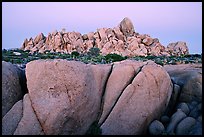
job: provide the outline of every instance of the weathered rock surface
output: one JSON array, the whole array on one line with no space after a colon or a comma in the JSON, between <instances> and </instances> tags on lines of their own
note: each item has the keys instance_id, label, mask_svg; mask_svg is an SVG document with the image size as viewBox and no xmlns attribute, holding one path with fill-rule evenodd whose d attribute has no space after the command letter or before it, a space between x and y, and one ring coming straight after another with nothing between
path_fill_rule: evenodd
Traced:
<instances>
[{"instance_id":1,"label":"weathered rock surface","mask_svg":"<svg viewBox=\"0 0 204 137\"><path fill-rule=\"evenodd\" d=\"M152 62L146 62L147 64L142 67L138 72L138 73L129 83L129 84L119 95L120 98L115 101L118 101L114 104L114 108L111 111L107 118L101 126L102 132L103 135L112 134L118 134L116 135L125 134L145 134L147 131L147 126L152 120L157 118L166 108L168 104L172 90L172 84L169 75L163 69L161 66L159 66Z\"/></svg>"},{"instance_id":2,"label":"weathered rock surface","mask_svg":"<svg viewBox=\"0 0 204 137\"><path fill-rule=\"evenodd\" d=\"M186 44L186 42L179 41L175 43L169 43L169 45L167 45L167 47L168 51L172 53L172 55L178 56L182 55L189 54L188 48Z\"/></svg>"},{"instance_id":3,"label":"weathered rock surface","mask_svg":"<svg viewBox=\"0 0 204 137\"><path fill-rule=\"evenodd\" d=\"M164 65L164 67L167 71L174 83L175 83L181 87L181 92L179 97L179 101L184 102L189 102L193 100L200 101L198 102L202 101L202 64L181 64L179 65Z\"/></svg>"},{"instance_id":4,"label":"weathered rock surface","mask_svg":"<svg viewBox=\"0 0 204 137\"><path fill-rule=\"evenodd\" d=\"M13 106L6 114L2 119L2 135L13 135L13 134L17 127L23 115L23 104L22 100L18 100L20 101L16 102Z\"/></svg>"},{"instance_id":5,"label":"weathered rock surface","mask_svg":"<svg viewBox=\"0 0 204 137\"><path fill-rule=\"evenodd\" d=\"M43 130L36 116L34 111L33 110L30 99L28 94L25 94L23 100L23 115L14 133L14 135L44 135Z\"/></svg>"},{"instance_id":6,"label":"weathered rock surface","mask_svg":"<svg viewBox=\"0 0 204 137\"><path fill-rule=\"evenodd\" d=\"M190 111L188 105L185 103L180 103L179 105L178 103L177 109L181 109L186 115L188 115Z\"/></svg>"},{"instance_id":7,"label":"weathered rock surface","mask_svg":"<svg viewBox=\"0 0 204 137\"><path fill-rule=\"evenodd\" d=\"M32 104L33 108L42 127L45 134L85 134L88 129L93 122L97 119L98 114L100 110L100 105L102 93L103 84L107 77L111 67L110 65L103 65L102 69L94 70L91 66L83 63L71 61L69 62L65 60L57 60L51 61L47 60L43 61L41 60L37 60L27 64L26 69L27 83L29 94ZM97 74L93 73L93 71L97 71Z\"/></svg>"},{"instance_id":8,"label":"weathered rock surface","mask_svg":"<svg viewBox=\"0 0 204 137\"><path fill-rule=\"evenodd\" d=\"M128 61L123 62L114 65L113 68L112 72L108 80L104 97L103 112L98 124L101 124L105 119L107 117L111 110L114 106L117 100L120 96L120 95L123 91L131 82L139 71L144 63L142 62Z\"/></svg>"},{"instance_id":9,"label":"weathered rock surface","mask_svg":"<svg viewBox=\"0 0 204 137\"><path fill-rule=\"evenodd\" d=\"M164 132L165 128L163 124L159 121L158 120L154 120L153 123L152 121L149 127L149 134L152 135L160 135Z\"/></svg>"},{"instance_id":10,"label":"weathered rock surface","mask_svg":"<svg viewBox=\"0 0 204 137\"><path fill-rule=\"evenodd\" d=\"M170 119L170 123L168 125L166 129L166 131L168 134L172 134L175 133L175 129L178 123L185 118L186 118L186 114L180 109L176 109L178 110L172 115Z\"/></svg>"},{"instance_id":11,"label":"weathered rock surface","mask_svg":"<svg viewBox=\"0 0 204 137\"><path fill-rule=\"evenodd\" d=\"M193 129L194 124L195 126L196 120L194 118L190 117L187 117L180 122L179 123L176 128L175 133L178 135L188 135L191 129L192 127Z\"/></svg>"},{"instance_id":12,"label":"weathered rock surface","mask_svg":"<svg viewBox=\"0 0 204 137\"><path fill-rule=\"evenodd\" d=\"M12 64L8 62L2 61L2 118L12 107L15 103L21 99L22 99L23 95L24 94L21 86L22 80L22 73L23 73L21 69L15 65Z\"/></svg>"},{"instance_id":13,"label":"weathered rock surface","mask_svg":"<svg viewBox=\"0 0 204 137\"><path fill-rule=\"evenodd\" d=\"M119 26L121 31L126 37L131 36L133 35L135 31L134 28L133 24L130 19L126 17L127 18L125 18L120 22Z\"/></svg>"},{"instance_id":14,"label":"weathered rock surface","mask_svg":"<svg viewBox=\"0 0 204 137\"><path fill-rule=\"evenodd\" d=\"M57 59L55 60L38 60L29 62L26 66L26 75L28 92L21 101L17 102L9 112L4 116L2 126L5 134L26 135L30 134L35 135L70 135L77 134L79 135L86 134L93 124L97 123L99 128L101 128L101 134L147 134L148 125L153 120L158 118L163 113L167 106L172 92L172 85L171 80L167 72L161 66L156 64L152 61L142 62L127 60L110 64L97 65L85 64L81 62L63 60L61 59Z\"/></svg>"},{"instance_id":15,"label":"weathered rock surface","mask_svg":"<svg viewBox=\"0 0 204 137\"><path fill-rule=\"evenodd\" d=\"M81 35L79 32L65 32L65 30L59 31L55 31L51 33L46 37L41 33L34 38L25 39L20 49L26 50L30 50L31 53L37 52L44 53L47 51L56 52L67 53L71 53L74 51L81 53L87 53L91 47L96 47L101 50L101 54L105 55L107 54L114 53L119 54L123 56L130 56L128 57L137 56L145 56L149 55L160 56L166 56L175 55L177 56L182 55L189 54L188 49L186 42L179 41L175 43L170 43L166 48L160 43L158 38L152 38L147 34L142 34L136 33L132 22L129 18L125 17L119 24L117 27L111 28L100 28L95 32L89 32L91 33Z\"/></svg>"}]
</instances>

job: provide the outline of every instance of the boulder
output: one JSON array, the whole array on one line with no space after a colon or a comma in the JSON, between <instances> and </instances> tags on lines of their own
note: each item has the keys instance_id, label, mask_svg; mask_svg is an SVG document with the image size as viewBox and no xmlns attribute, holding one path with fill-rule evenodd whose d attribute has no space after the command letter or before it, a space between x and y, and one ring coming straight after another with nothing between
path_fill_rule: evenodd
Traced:
<instances>
[{"instance_id":1,"label":"boulder","mask_svg":"<svg viewBox=\"0 0 204 137\"><path fill-rule=\"evenodd\" d=\"M135 75L131 80L122 92L118 92L114 91L118 96L111 111L104 122L101 124L102 135L107 135L107 134L111 135L115 134L120 135L147 134L147 128L151 121L160 117L161 114L163 113L167 106L172 92L172 84L169 76L165 70L160 66L151 61L149 62L144 62L144 66L139 69ZM107 89L105 93L106 94L106 98L108 98L107 94L114 94L112 93L106 93L109 91ZM139 67L139 65L135 65L132 63L133 67ZM124 63L124 66L126 61L122 61L121 64ZM110 80L107 84L111 82ZM109 90L110 92L114 90ZM131 68L130 71L131 73ZM120 75L122 74L117 74Z\"/></svg>"},{"instance_id":2,"label":"boulder","mask_svg":"<svg viewBox=\"0 0 204 137\"><path fill-rule=\"evenodd\" d=\"M176 135L189 135L189 132L194 125L195 125L196 121L194 118L190 117L187 117L180 122L179 123L177 126L175 131Z\"/></svg>"},{"instance_id":3,"label":"boulder","mask_svg":"<svg viewBox=\"0 0 204 137\"><path fill-rule=\"evenodd\" d=\"M149 46L153 43L153 39L150 37L147 37L141 41L146 45Z\"/></svg>"},{"instance_id":4,"label":"boulder","mask_svg":"<svg viewBox=\"0 0 204 137\"><path fill-rule=\"evenodd\" d=\"M99 34L99 36L102 42L106 43L108 40L107 36L105 32L107 29L108 28L102 28L97 30Z\"/></svg>"},{"instance_id":5,"label":"boulder","mask_svg":"<svg viewBox=\"0 0 204 137\"><path fill-rule=\"evenodd\" d=\"M164 65L164 67L167 71L174 83L175 83L181 87L181 93L179 99L180 102L190 102L194 100L198 101L202 101L202 64L181 64L179 65Z\"/></svg>"},{"instance_id":6,"label":"boulder","mask_svg":"<svg viewBox=\"0 0 204 137\"><path fill-rule=\"evenodd\" d=\"M22 100L20 100L13 105L13 106L6 114L2 119L2 135L13 135L13 134L15 131L23 115L23 104Z\"/></svg>"},{"instance_id":7,"label":"boulder","mask_svg":"<svg viewBox=\"0 0 204 137\"><path fill-rule=\"evenodd\" d=\"M21 86L23 78L22 71L18 66L14 65L9 62L2 61L2 118L12 107L15 103L23 98L23 90Z\"/></svg>"},{"instance_id":8,"label":"boulder","mask_svg":"<svg viewBox=\"0 0 204 137\"><path fill-rule=\"evenodd\" d=\"M131 81L139 70L142 65L144 65L142 62L126 61L122 63L116 63L113 67L112 73L111 74L109 78L106 86L106 90L104 95L104 99L103 110L102 115L99 121L99 125L102 124L110 112L120 95L127 86L128 85L129 85ZM116 83L118 84L115 84Z\"/></svg>"},{"instance_id":9,"label":"boulder","mask_svg":"<svg viewBox=\"0 0 204 137\"><path fill-rule=\"evenodd\" d=\"M202 126L202 122L196 121L196 122L192 128L190 129L189 134L190 135L202 135L203 131Z\"/></svg>"},{"instance_id":10,"label":"boulder","mask_svg":"<svg viewBox=\"0 0 204 137\"><path fill-rule=\"evenodd\" d=\"M165 126L168 122L169 124L170 119L167 115L162 115L164 116L161 116L160 120Z\"/></svg>"},{"instance_id":11,"label":"boulder","mask_svg":"<svg viewBox=\"0 0 204 137\"><path fill-rule=\"evenodd\" d=\"M125 17L120 23L119 26L121 31L126 37L131 36L133 36L134 32L135 32L133 24L129 18Z\"/></svg>"},{"instance_id":12,"label":"boulder","mask_svg":"<svg viewBox=\"0 0 204 137\"><path fill-rule=\"evenodd\" d=\"M110 65L102 65L100 69L80 62L59 59L55 60L38 60L29 62L26 66L27 83L29 94L33 109L45 134L47 135L56 134L64 134L68 135L73 134L85 134L92 124L97 118L100 111L100 106L102 93L102 89L107 78L111 67Z\"/></svg>"},{"instance_id":13,"label":"boulder","mask_svg":"<svg viewBox=\"0 0 204 137\"><path fill-rule=\"evenodd\" d=\"M177 109L181 109L186 115L188 115L190 111L188 105L186 103L182 102L183 103L178 104Z\"/></svg>"},{"instance_id":14,"label":"boulder","mask_svg":"<svg viewBox=\"0 0 204 137\"><path fill-rule=\"evenodd\" d=\"M158 120L154 120L155 121L151 122L151 125L150 123L148 130L149 128L149 134L152 135L162 135L162 134L165 130L165 128L163 124L159 121Z\"/></svg>"},{"instance_id":15,"label":"boulder","mask_svg":"<svg viewBox=\"0 0 204 137\"><path fill-rule=\"evenodd\" d=\"M23 50L25 49L28 43L28 39L26 38L23 43L20 49Z\"/></svg>"},{"instance_id":16,"label":"boulder","mask_svg":"<svg viewBox=\"0 0 204 137\"><path fill-rule=\"evenodd\" d=\"M175 56L185 55L189 54L189 52L188 48L186 44L186 42L179 41L174 43L169 43L167 46L168 51L172 54L170 55L177 55Z\"/></svg>"},{"instance_id":17,"label":"boulder","mask_svg":"<svg viewBox=\"0 0 204 137\"><path fill-rule=\"evenodd\" d=\"M200 104L196 106L190 111L189 116L190 116L196 119L197 118L202 114L202 105L200 102Z\"/></svg>"},{"instance_id":18,"label":"boulder","mask_svg":"<svg viewBox=\"0 0 204 137\"><path fill-rule=\"evenodd\" d=\"M179 122L183 120L185 117L186 119L186 115L181 109L177 109L177 111L171 116L170 121L166 129L166 131L168 134L172 134L175 133L175 130Z\"/></svg>"},{"instance_id":19,"label":"boulder","mask_svg":"<svg viewBox=\"0 0 204 137\"><path fill-rule=\"evenodd\" d=\"M124 36L122 32L121 32L119 27L115 27L114 26L113 31L117 39L124 41Z\"/></svg>"},{"instance_id":20,"label":"boulder","mask_svg":"<svg viewBox=\"0 0 204 137\"><path fill-rule=\"evenodd\" d=\"M38 120L34 111L28 94L25 94L23 100L23 115L19 123L18 124L14 133L14 135L44 135L43 129L42 128Z\"/></svg>"},{"instance_id":21,"label":"boulder","mask_svg":"<svg viewBox=\"0 0 204 137\"><path fill-rule=\"evenodd\" d=\"M45 37L43 33L41 33L34 38L34 43L35 45L39 43L41 41L45 39Z\"/></svg>"}]
</instances>

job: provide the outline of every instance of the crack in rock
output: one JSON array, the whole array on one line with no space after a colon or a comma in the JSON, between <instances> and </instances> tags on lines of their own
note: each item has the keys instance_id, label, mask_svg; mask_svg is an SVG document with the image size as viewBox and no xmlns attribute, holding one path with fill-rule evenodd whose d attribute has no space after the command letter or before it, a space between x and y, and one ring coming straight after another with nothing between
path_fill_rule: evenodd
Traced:
<instances>
[{"instance_id":1,"label":"crack in rock","mask_svg":"<svg viewBox=\"0 0 204 137\"><path fill-rule=\"evenodd\" d=\"M136 76L141 72L143 67L149 63L147 61L147 63L139 67L135 72L134 76L129 80L127 85L122 89L122 91L118 96L116 100L108 113L105 117L103 121L100 123L99 122L99 126L100 128L103 123L104 123L111 113L113 109L117 103L119 99L122 95L126 88L131 84L132 84L133 81Z\"/></svg>"}]
</instances>

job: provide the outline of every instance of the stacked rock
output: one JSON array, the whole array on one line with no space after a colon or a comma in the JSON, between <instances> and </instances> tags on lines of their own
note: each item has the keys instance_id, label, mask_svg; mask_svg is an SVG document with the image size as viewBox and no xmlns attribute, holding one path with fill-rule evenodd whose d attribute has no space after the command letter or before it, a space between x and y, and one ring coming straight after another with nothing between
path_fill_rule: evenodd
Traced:
<instances>
[{"instance_id":1,"label":"stacked rock","mask_svg":"<svg viewBox=\"0 0 204 137\"><path fill-rule=\"evenodd\" d=\"M165 115L161 116L160 121L158 120L154 120L149 126L149 134L154 135L160 135L164 134L173 135L202 135L202 102L192 101L188 103L183 102L179 103L176 107L177 110L173 113L173 115L169 117L170 116Z\"/></svg>"},{"instance_id":2,"label":"stacked rock","mask_svg":"<svg viewBox=\"0 0 204 137\"><path fill-rule=\"evenodd\" d=\"M158 38L153 38L149 36L151 35L145 34L140 34L135 31L133 24L130 19L126 17L121 21L117 27L111 28L101 28L94 32L90 32L87 34L82 35L81 33L77 32L67 32L63 29L62 31L56 31L49 33L46 38L42 32L34 38L26 39L24 41L21 48L23 51L28 50L32 53L37 52L44 53L47 51L65 53L71 53L74 51L81 53L87 53L91 47L96 47L101 50L101 54L104 55L114 53L124 56L132 57L133 56L145 56L149 55L160 56L166 56L175 55L188 54L188 48L185 42L180 41L175 43L170 43L166 48L160 43Z\"/></svg>"}]
</instances>

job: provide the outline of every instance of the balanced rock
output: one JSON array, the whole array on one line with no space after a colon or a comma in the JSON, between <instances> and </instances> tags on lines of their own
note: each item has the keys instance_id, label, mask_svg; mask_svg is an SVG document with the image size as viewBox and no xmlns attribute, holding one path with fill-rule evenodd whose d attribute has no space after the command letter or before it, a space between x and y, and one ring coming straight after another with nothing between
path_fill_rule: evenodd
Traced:
<instances>
[{"instance_id":1,"label":"balanced rock","mask_svg":"<svg viewBox=\"0 0 204 137\"><path fill-rule=\"evenodd\" d=\"M119 26L121 31L126 37L131 36L133 35L135 31L134 28L133 24L129 18L125 17L120 23Z\"/></svg>"}]
</instances>

